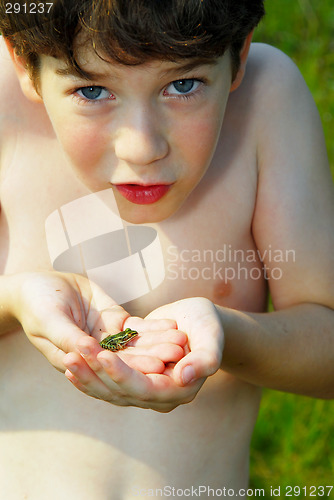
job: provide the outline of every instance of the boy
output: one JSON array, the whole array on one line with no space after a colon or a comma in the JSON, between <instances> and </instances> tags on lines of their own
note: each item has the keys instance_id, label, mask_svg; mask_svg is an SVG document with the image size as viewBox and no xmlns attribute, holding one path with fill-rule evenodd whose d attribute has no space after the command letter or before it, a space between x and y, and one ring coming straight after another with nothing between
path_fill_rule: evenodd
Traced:
<instances>
[{"instance_id":1,"label":"boy","mask_svg":"<svg viewBox=\"0 0 334 500\"><path fill-rule=\"evenodd\" d=\"M215 2L208 1L138 2L56 2L39 15L23 10L15 14L1 1L1 30L6 42L1 51L1 203L2 279L0 283L2 398L1 486L5 499L129 499L142 496L200 495L205 498L224 490L245 497L248 472L248 449L263 386L317 397L332 398L334 373L332 352L333 320L333 218L334 198L319 118L301 76L289 59L273 48L251 44L252 31L264 12L262 2ZM102 290L82 276L52 271L45 233L45 221L56 210L86 196L112 189L121 218L130 226L151 225L159 235L167 273L160 286L120 307ZM103 351L98 344L103 330L115 333L129 326L138 329L140 335L120 354ZM268 283L276 312L266 313ZM57 367L80 391L74 391Z\"/></svg>"}]
</instances>

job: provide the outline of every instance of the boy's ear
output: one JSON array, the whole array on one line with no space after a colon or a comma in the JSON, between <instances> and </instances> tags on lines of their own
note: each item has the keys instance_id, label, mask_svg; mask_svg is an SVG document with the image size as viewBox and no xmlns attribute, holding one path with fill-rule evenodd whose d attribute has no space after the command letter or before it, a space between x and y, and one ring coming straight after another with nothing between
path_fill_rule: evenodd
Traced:
<instances>
[{"instance_id":1,"label":"boy's ear","mask_svg":"<svg viewBox=\"0 0 334 500\"><path fill-rule=\"evenodd\" d=\"M28 71L27 70L25 64L24 59L16 54L9 40L5 39L5 41L8 51L13 62L16 73L23 93L30 101L35 102L42 102L42 98L37 92Z\"/></svg>"},{"instance_id":2,"label":"boy's ear","mask_svg":"<svg viewBox=\"0 0 334 500\"><path fill-rule=\"evenodd\" d=\"M243 79L245 72L248 55L253 35L253 30L252 30L247 37L240 53L240 66L236 76L232 82L230 90L231 92L237 89L240 85Z\"/></svg>"}]
</instances>

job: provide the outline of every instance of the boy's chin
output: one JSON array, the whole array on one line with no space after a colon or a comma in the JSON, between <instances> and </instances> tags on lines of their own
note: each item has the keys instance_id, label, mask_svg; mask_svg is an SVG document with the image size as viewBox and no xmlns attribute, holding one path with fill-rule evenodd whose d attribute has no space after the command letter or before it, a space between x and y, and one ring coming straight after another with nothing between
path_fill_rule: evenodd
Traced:
<instances>
[{"instance_id":1,"label":"boy's chin","mask_svg":"<svg viewBox=\"0 0 334 500\"><path fill-rule=\"evenodd\" d=\"M144 206L136 205L130 209L126 209L119 207L120 216L123 220L132 224L158 223L171 217L178 209L170 210L172 209L166 210L158 209L157 204L153 204Z\"/></svg>"}]
</instances>

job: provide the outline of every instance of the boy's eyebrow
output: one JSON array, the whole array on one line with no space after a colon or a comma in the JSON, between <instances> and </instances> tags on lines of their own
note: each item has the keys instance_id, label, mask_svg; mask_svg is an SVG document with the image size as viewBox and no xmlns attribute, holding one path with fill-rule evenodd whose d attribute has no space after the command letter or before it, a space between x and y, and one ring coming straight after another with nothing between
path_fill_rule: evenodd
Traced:
<instances>
[{"instance_id":1,"label":"boy's eyebrow","mask_svg":"<svg viewBox=\"0 0 334 500\"><path fill-rule=\"evenodd\" d=\"M55 73L58 75L68 77L73 77L82 79L87 80L92 80L96 79L105 78L107 74L103 73L93 72L88 72L86 71L82 73L78 70L73 67L69 66L65 68L60 68L56 69Z\"/></svg>"},{"instance_id":2,"label":"boy's eyebrow","mask_svg":"<svg viewBox=\"0 0 334 500\"><path fill-rule=\"evenodd\" d=\"M194 58L184 64L175 66L168 68L161 72L160 78L163 78L170 74L170 75L174 74L187 73L201 66L215 66L218 62L217 58L207 59L209 58ZM99 73L95 71L83 71L83 73L74 67L69 66L65 68L60 68L56 69L56 74L61 76L70 77L80 78L88 81L91 80L100 80L108 78L115 79L119 78L114 74L108 74L104 72Z\"/></svg>"},{"instance_id":3,"label":"boy's eyebrow","mask_svg":"<svg viewBox=\"0 0 334 500\"><path fill-rule=\"evenodd\" d=\"M174 74L176 75L182 73L188 73L197 68L201 66L214 66L218 64L218 59L216 58L209 59L205 58L194 58L184 64L175 66L167 69L161 73L161 79L170 74Z\"/></svg>"}]
</instances>

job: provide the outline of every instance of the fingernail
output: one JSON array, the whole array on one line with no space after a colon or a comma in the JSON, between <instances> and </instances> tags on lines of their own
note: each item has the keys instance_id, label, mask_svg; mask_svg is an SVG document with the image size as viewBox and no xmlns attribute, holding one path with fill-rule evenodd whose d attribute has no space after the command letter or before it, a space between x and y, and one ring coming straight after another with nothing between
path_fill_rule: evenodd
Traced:
<instances>
[{"instance_id":1,"label":"fingernail","mask_svg":"<svg viewBox=\"0 0 334 500\"><path fill-rule=\"evenodd\" d=\"M81 355L85 356L89 356L91 353L90 349L89 348L85 346L83 347L79 346L78 349Z\"/></svg>"},{"instance_id":2,"label":"fingernail","mask_svg":"<svg viewBox=\"0 0 334 500\"><path fill-rule=\"evenodd\" d=\"M74 364L72 365L68 365L67 368L71 373L76 373L78 370L78 366Z\"/></svg>"},{"instance_id":3,"label":"fingernail","mask_svg":"<svg viewBox=\"0 0 334 500\"><path fill-rule=\"evenodd\" d=\"M77 384L79 381L78 380L72 372L68 369L67 371L66 369L65 375L68 380L72 383Z\"/></svg>"},{"instance_id":4,"label":"fingernail","mask_svg":"<svg viewBox=\"0 0 334 500\"><path fill-rule=\"evenodd\" d=\"M190 365L189 365L185 367L182 372L182 379L184 384L188 384L195 380L195 372L194 368Z\"/></svg>"}]
</instances>

